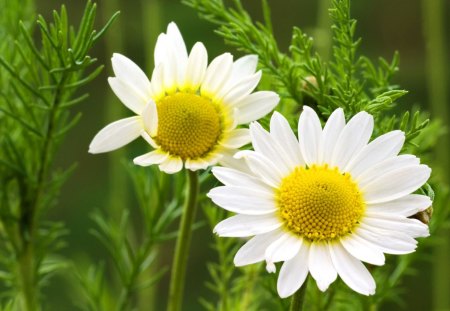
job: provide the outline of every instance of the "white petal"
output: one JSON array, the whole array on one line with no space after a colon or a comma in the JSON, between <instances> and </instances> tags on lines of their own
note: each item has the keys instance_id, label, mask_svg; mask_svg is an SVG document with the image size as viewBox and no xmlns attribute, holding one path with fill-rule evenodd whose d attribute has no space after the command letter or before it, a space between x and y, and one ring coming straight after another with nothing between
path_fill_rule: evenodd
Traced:
<instances>
[{"instance_id":1,"label":"white petal","mask_svg":"<svg viewBox=\"0 0 450 311\"><path fill-rule=\"evenodd\" d=\"M119 148L129 143L139 137L143 128L142 119L138 116L122 119L111 123L98 132L92 141L89 147L89 153L102 153L111 151Z\"/></svg>"},{"instance_id":2,"label":"white petal","mask_svg":"<svg viewBox=\"0 0 450 311\"><path fill-rule=\"evenodd\" d=\"M154 101L150 99L142 113L142 117L145 130L148 132L151 137L155 137L157 135L158 123L158 117L156 105Z\"/></svg>"},{"instance_id":3,"label":"white petal","mask_svg":"<svg viewBox=\"0 0 450 311\"><path fill-rule=\"evenodd\" d=\"M224 167L213 167L212 172L216 178L226 186L237 186L251 188L257 190L265 191L270 192L268 191L273 191L268 185L262 182L258 179L248 174L235 169Z\"/></svg>"},{"instance_id":4,"label":"white petal","mask_svg":"<svg viewBox=\"0 0 450 311\"><path fill-rule=\"evenodd\" d=\"M236 106L238 108L237 121L238 124L244 124L260 119L266 115L275 108L278 103L280 99L276 93L269 91L260 91L251 94L240 101Z\"/></svg>"},{"instance_id":5,"label":"white petal","mask_svg":"<svg viewBox=\"0 0 450 311\"><path fill-rule=\"evenodd\" d=\"M237 149L251 142L250 134L248 129L242 128L238 129L236 129L227 134L226 139L220 143L223 146L227 148L233 149Z\"/></svg>"},{"instance_id":6,"label":"white petal","mask_svg":"<svg viewBox=\"0 0 450 311\"><path fill-rule=\"evenodd\" d=\"M403 145L405 138L404 132L399 131L393 131L378 137L363 148L348 164L344 171L349 172L354 176L358 176L359 174L384 160L398 155Z\"/></svg>"},{"instance_id":7,"label":"white petal","mask_svg":"<svg viewBox=\"0 0 450 311\"><path fill-rule=\"evenodd\" d=\"M273 194L268 192L241 187L227 186L222 186L211 189L207 195L214 203L227 210L232 212L249 215L262 215L271 213L276 210Z\"/></svg>"},{"instance_id":8,"label":"white petal","mask_svg":"<svg viewBox=\"0 0 450 311\"><path fill-rule=\"evenodd\" d=\"M273 164L268 158L261 154L253 151L246 150L236 153L235 158L245 158L248 166L255 175L260 177L265 183L274 187L278 187L280 183L283 178L283 176L278 167Z\"/></svg>"},{"instance_id":9,"label":"white petal","mask_svg":"<svg viewBox=\"0 0 450 311\"><path fill-rule=\"evenodd\" d=\"M308 255L309 251L306 243L303 243L300 249L295 257L290 260L285 262L280 270L277 283L277 291L281 298L285 298L290 296L296 292L303 284L308 274Z\"/></svg>"},{"instance_id":10,"label":"white petal","mask_svg":"<svg viewBox=\"0 0 450 311\"><path fill-rule=\"evenodd\" d=\"M376 286L374 279L363 264L359 260L352 256L338 243L334 243L329 247L330 249L331 257L334 265L338 273L341 278L350 288L359 293L365 295L374 295Z\"/></svg>"},{"instance_id":11,"label":"white petal","mask_svg":"<svg viewBox=\"0 0 450 311\"><path fill-rule=\"evenodd\" d=\"M271 117L270 126L270 134L277 143L278 141L281 148L280 152L284 152L288 161L287 163L291 169L299 166L303 166L305 163L302 157L298 141L289 124L287 120L279 113L276 110Z\"/></svg>"},{"instance_id":12,"label":"white petal","mask_svg":"<svg viewBox=\"0 0 450 311\"><path fill-rule=\"evenodd\" d=\"M336 143L331 162L332 166L336 166L342 170L346 167L349 162L368 142L372 133L374 122L372 116L365 112L360 112L352 118L342 130Z\"/></svg>"},{"instance_id":13,"label":"white petal","mask_svg":"<svg viewBox=\"0 0 450 311\"><path fill-rule=\"evenodd\" d=\"M258 56L256 55L247 55L238 59L233 63L233 67L230 80L234 80L235 81L238 79L252 74L255 73L258 61Z\"/></svg>"},{"instance_id":14,"label":"white petal","mask_svg":"<svg viewBox=\"0 0 450 311\"><path fill-rule=\"evenodd\" d=\"M185 61L189 58L188 57L186 46L181 34L177 26L174 22L170 22L168 26L167 31L167 36L174 47L175 49L175 53L181 61Z\"/></svg>"},{"instance_id":15,"label":"white petal","mask_svg":"<svg viewBox=\"0 0 450 311\"><path fill-rule=\"evenodd\" d=\"M253 175L251 176L255 175L253 173L248 166L246 160L242 158L235 158L236 150L224 150L226 151L222 151L222 156L219 161L220 165L224 166L225 167L234 169L246 174Z\"/></svg>"},{"instance_id":16,"label":"white petal","mask_svg":"<svg viewBox=\"0 0 450 311\"><path fill-rule=\"evenodd\" d=\"M167 153L163 152L159 149L158 149L145 154L138 157L134 158L133 162L137 165L144 166L149 166L155 164L160 164L164 162L167 159L169 155Z\"/></svg>"},{"instance_id":17,"label":"white petal","mask_svg":"<svg viewBox=\"0 0 450 311\"><path fill-rule=\"evenodd\" d=\"M156 149L160 147L156 144L156 143L150 136L145 129L142 129L140 135L141 133L141 137L145 139L147 143L151 146Z\"/></svg>"},{"instance_id":18,"label":"white petal","mask_svg":"<svg viewBox=\"0 0 450 311\"><path fill-rule=\"evenodd\" d=\"M275 231L259 235L252 238L241 247L236 254L234 258L234 264L237 266L242 266L255 263L264 260L265 252L266 248L274 241L278 239L284 232L280 230Z\"/></svg>"},{"instance_id":19,"label":"white petal","mask_svg":"<svg viewBox=\"0 0 450 311\"><path fill-rule=\"evenodd\" d=\"M181 83L181 88L186 89L197 90L202 82L205 76L207 65L208 58L207 51L203 44L201 42L197 42L193 47L189 56L187 64L186 74L185 81Z\"/></svg>"},{"instance_id":20,"label":"white petal","mask_svg":"<svg viewBox=\"0 0 450 311\"><path fill-rule=\"evenodd\" d=\"M211 98L215 98L218 93L224 86L224 85L228 79L231 72L233 61L232 55L228 53L224 53L214 59L208 67L206 71L205 78L201 87L201 94Z\"/></svg>"},{"instance_id":21,"label":"white petal","mask_svg":"<svg viewBox=\"0 0 450 311\"><path fill-rule=\"evenodd\" d=\"M178 86L185 82L186 70L188 60L188 56L186 46L181 34L178 28L174 22L170 22L168 26L167 31L167 37L170 44L170 48L172 53L172 59L175 63L175 69L174 71L176 83L177 87Z\"/></svg>"},{"instance_id":22,"label":"white petal","mask_svg":"<svg viewBox=\"0 0 450 311\"><path fill-rule=\"evenodd\" d=\"M132 61L126 57L118 53L114 53L112 58L112 62L113 70L117 78L123 81L132 86L143 96L147 98L151 96L151 92L150 82L148 78L144 72Z\"/></svg>"},{"instance_id":23,"label":"white petal","mask_svg":"<svg viewBox=\"0 0 450 311\"><path fill-rule=\"evenodd\" d=\"M398 255L403 254L407 254L415 251L417 243L413 238L403 233L383 230L381 229L370 227L361 223L357 229L356 229L354 234L360 237L365 240L365 242L370 244L374 247L376 247L385 253Z\"/></svg>"},{"instance_id":24,"label":"white petal","mask_svg":"<svg viewBox=\"0 0 450 311\"><path fill-rule=\"evenodd\" d=\"M416 166L420 165L420 160L413 155L404 154L399 156L389 158L373 166L367 170L363 171L360 175L351 175L358 183L361 188L363 188L369 184L374 180L383 176L388 173L403 167Z\"/></svg>"},{"instance_id":25,"label":"white petal","mask_svg":"<svg viewBox=\"0 0 450 311\"><path fill-rule=\"evenodd\" d=\"M155 68L152 74L151 83L152 92L154 95L153 99L156 101L160 98L165 95L164 86L164 65L165 64L161 63L154 67Z\"/></svg>"},{"instance_id":26,"label":"white petal","mask_svg":"<svg viewBox=\"0 0 450 311\"><path fill-rule=\"evenodd\" d=\"M241 80L229 90L223 98L224 105L234 106L237 102L238 103L246 97L255 89L259 82L261 78L261 71L258 72Z\"/></svg>"},{"instance_id":27,"label":"white petal","mask_svg":"<svg viewBox=\"0 0 450 311\"><path fill-rule=\"evenodd\" d=\"M413 166L405 167L389 172L367 184L363 189L365 202L370 204L386 202L400 198L415 191L427 181L432 170L426 165L415 165Z\"/></svg>"},{"instance_id":28,"label":"white petal","mask_svg":"<svg viewBox=\"0 0 450 311\"><path fill-rule=\"evenodd\" d=\"M410 219L403 216L390 214L372 213L366 212L365 216L360 222L370 227L377 228L389 231L397 232L401 232L406 234L414 238L419 237L425 237L429 236L428 226L416 219Z\"/></svg>"},{"instance_id":29,"label":"white petal","mask_svg":"<svg viewBox=\"0 0 450 311\"><path fill-rule=\"evenodd\" d=\"M391 201L382 203L374 204L367 204L367 212L380 213L391 213L400 215L408 217L426 209L432 205L432 201L428 196L416 194L410 194L404 197Z\"/></svg>"},{"instance_id":30,"label":"white petal","mask_svg":"<svg viewBox=\"0 0 450 311\"><path fill-rule=\"evenodd\" d=\"M222 237L244 237L256 235L266 233L275 230L282 226L282 222L273 214L266 215L236 215L222 221L214 227L214 233L215 233Z\"/></svg>"},{"instance_id":31,"label":"white petal","mask_svg":"<svg viewBox=\"0 0 450 311\"><path fill-rule=\"evenodd\" d=\"M277 141L273 140L273 139L266 130L262 128L260 124L256 122L252 122L250 125L250 132L252 139L252 144L255 151L260 154L264 156L271 162L276 165L278 169L283 176L287 175L292 170L289 164L288 165L289 160L288 156L282 152L280 152L282 148L280 146Z\"/></svg>"},{"instance_id":32,"label":"white petal","mask_svg":"<svg viewBox=\"0 0 450 311\"><path fill-rule=\"evenodd\" d=\"M171 174L179 172L183 167L183 163L180 157L177 157L169 156L164 162L159 165L159 169L164 172L168 174Z\"/></svg>"},{"instance_id":33,"label":"white petal","mask_svg":"<svg viewBox=\"0 0 450 311\"><path fill-rule=\"evenodd\" d=\"M310 272L312 276L316 281L318 288L323 292L327 290L330 284L334 282L337 278L337 274L336 270L333 265L327 243L312 243L309 250L308 267Z\"/></svg>"},{"instance_id":34,"label":"white petal","mask_svg":"<svg viewBox=\"0 0 450 311\"><path fill-rule=\"evenodd\" d=\"M169 44L168 43L168 39L166 34L165 33L161 33L158 37L155 45L154 54L154 63L156 68L158 66L165 61L168 54L171 53Z\"/></svg>"},{"instance_id":35,"label":"white petal","mask_svg":"<svg viewBox=\"0 0 450 311\"><path fill-rule=\"evenodd\" d=\"M265 257L266 261L269 265L272 263L283 261L287 261L293 258L297 254L300 249L303 242L301 238L294 235L290 233L286 233L276 240L277 241L272 242L265 252Z\"/></svg>"},{"instance_id":36,"label":"white petal","mask_svg":"<svg viewBox=\"0 0 450 311\"><path fill-rule=\"evenodd\" d=\"M354 234L340 239L341 243L344 247L351 255L360 260L371 264L380 266L385 264L385 258L383 252L378 248L373 246L365 241L365 240Z\"/></svg>"},{"instance_id":37,"label":"white petal","mask_svg":"<svg viewBox=\"0 0 450 311\"><path fill-rule=\"evenodd\" d=\"M125 106L131 110L135 113L139 115L141 114L146 104L150 97L145 95L140 92L136 90L136 88L129 84L130 83L115 77L109 77L108 82L111 88L115 94Z\"/></svg>"},{"instance_id":38,"label":"white petal","mask_svg":"<svg viewBox=\"0 0 450 311\"><path fill-rule=\"evenodd\" d=\"M298 135L300 147L303 157L307 165L311 166L319 161L319 157L322 138L322 131L321 124L319 118L317 114L314 110L307 106L303 106L303 111L300 116L298 127Z\"/></svg>"},{"instance_id":39,"label":"white petal","mask_svg":"<svg viewBox=\"0 0 450 311\"><path fill-rule=\"evenodd\" d=\"M324 127L322 135L323 138L322 143L323 144L322 151L322 163L328 163L332 160L333 152L340 134L345 125L345 116L342 108L338 108L331 114Z\"/></svg>"},{"instance_id":40,"label":"white petal","mask_svg":"<svg viewBox=\"0 0 450 311\"><path fill-rule=\"evenodd\" d=\"M185 164L185 168L191 170L191 171L195 171L203 169L205 169L212 164L209 163L211 162L204 159L198 158L200 159L186 159Z\"/></svg>"}]
</instances>

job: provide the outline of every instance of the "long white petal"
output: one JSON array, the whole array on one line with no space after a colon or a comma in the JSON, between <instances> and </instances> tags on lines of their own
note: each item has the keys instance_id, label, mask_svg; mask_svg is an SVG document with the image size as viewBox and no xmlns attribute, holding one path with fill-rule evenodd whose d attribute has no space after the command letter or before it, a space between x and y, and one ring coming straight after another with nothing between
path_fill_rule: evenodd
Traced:
<instances>
[{"instance_id":1,"label":"long white petal","mask_svg":"<svg viewBox=\"0 0 450 311\"><path fill-rule=\"evenodd\" d=\"M261 71L258 72L241 80L238 84L234 85L231 89L227 91L223 98L223 102L225 105L232 106L239 102L246 97L255 89L259 82L261 78Z\"/></svg>"},{"instance_id":2,"label":"long white petal","mask_svg":"<svg viewBox=\"0 0 450 311\"><path fill-rule=\"evenodd\" d=\"M420 164L420 160L413 155L404 154L398 156L389 158L379 163L364 171L358 175L351 175L358 183L361 188L365 187L369 184L376 179L381 177L388 173L404 167L417 166Z\"/></svg>"},{"instance_id":3,"label":"long white petal","mask_svg":"<svg viewBox=\"0 0 450 311\"><path fill-rule=\"evenodd\" d=\"M245 158L248 166L255 175L260 177L266 183L274 187L278 187L283 177L283 175L275 164L271 162L268 158L261 154L253 151L246 150L236 153L235 158Z\"/></svg>"},{"instance_id":4,"label":"long white petal","mask_svg":"<svg viewBox=\"0 0 450 311\"><path fill-rule=\"evenodd\" d=\"M118 53L114 53L112 58L112 62L113 70L117 78L128 83L130 85L134 87L142 95L147 98L151 96L151 91L150 82L148 78L144 72L132 61L128 58Z\"/></svg>"},{"instance_id":5,"label":"long white petal","mask_svg":"<svg viewBox=\"0 0 450 311\"><path fill-rule=\"evenodd\" d=\"M279 144L281 148L280 152L284 152L290 169L292 169L299 166L303 166L305 163L302 157L298 141L289 124L285 117L276 111L275 111L271 117L270 126L270 134L273 138L273 140L282 143Z\"/></svg>"},{"instance_id":6,"label":"long white petal","mask_svg":"<svg viewBox=\"0 0 450 311\"><path fill-rule=\"evenodd\" d=\"M166 34L165 33L161 33L158 37L156 41L154 52L154 63L156 68L158 66L165 61L168 54L171 53L169 44L168 43L168 39Z\"/></svg>"},{"instance_id":7,"label":"long white petal","mask_svg":"<svg viewBox=\"0 0 450 311\"><path fill-rule=\"evenodd\" d=\"M142 117L145 130L148 132L151 137L155 137L157 135L158 123L158 115L156 105L154 101L150 99L142 113Z\"/></svg>"},{"instance_id":8,"label":"long white petal","mask_svg":"<svg viewBox=\"0 0 450 311\"><path fill-rule=\"evenodd\" d=\"M231 75L231 80L235 81L239 79L240 78L251 75L255 73L258 61L258 56L256 55L247 55L238 59L233 63L233 67Z\"/></svg>"},{"instance_id":9,"label":"long white petal","mask_svg":"<svg viewBox=\"0 0 450 311\"><path fill-rule=\"evenodd\" d=\"M219 90L224 87L224 85L228 79L231 72L233 61L232 55L228 53L224 53L214 59L208 67L206 71L205 78L201 87L201 94L215 99Z\"/></svg>"},{"instance_id":10,"label":"long white petal","mask_svg":"<svg viewBox=\"0 0 450 311\"><path fill-rule=\"evenodd\" d=\"M323 292L327 290L330 284L334 282L337 277L337 273L332 261L329 249L327 243L312 243L310 246L308 262L308 267L310 272L312 276L316 281L318 288Z\"/></svg>"},{"instance_id":11,"label":"long white petal","mask_svg":"<svg viewBox=\"0 0 450 311\"><path fill-rule=\"evenodd\" d=\"M414 238L419 237L425 237L429 236L428 226L416 219L412 219L399 215L375 213L366 212L365 216L360 222L370 227L383 229L384 230L396 232L401 232L409 235Z\"/></svg>"},{"instance_id":12,"label":"long white petal","mask_svg":"<svg viewBox=\"0 0 450 311\"><path fill-rule=\"evenodd\" d=\"M278 103L280 99L276 93L269 91L260 91L251 94L244 98L238 103L235 105L238 110L237 119L237 124L244 124L260 119L266 115L275 108Z\"/></svg>"},{"instance_id":13,"label":"long white petal","mask_svg":"<svg viewBox=\"0 0 450 311\"><path fill-rule=\"evenodd\" d=\"M254 177L244 172L232 168L224 167L213 167L212 172L215 177L226 186L235 186L252 188L252 189L265 191L269 192L270 191L275 191L265 183L261 182L260 179Z\"/></svg>"},{"instance_id":14,"label":"long white petal","mask_svg":"<svg viewBox=\"0 0 450 311\"><path fill-rule=\"evenodd\" d=\"M432 170L426 165L414 165L400 168L389 172L367 184L363 188L365 203L373 204L391 201L402 197L415 191L427 181Z\"/></svg>"},{"instance_id":15,"label":"long white petal","mask_svg":"<svg viewBox=\"0 0 450 311\"><path fill-rule=\"evenodd\" d=\"M240 128L238 129L232 130L221 143L221 145L227 148L233 149L237 149L251 142L251 139L249 130L244 128Z\"/></svg>"},{"instance_id":16,"label":"long white petal","mask_svg":"<svg viewBox=\"0 0 450 311\"><path fill-rule=\"evenodd\" d=\"M345 248L338 243L334 243L329 246L330 251L332 260L337 272L341 278L350 288L359 293L365 295L374 295L376 286L374 279L364 265L357 259L349 254L345 249Z\"/></svg>"},{"instance_id":17,"label":"long white petal","mask_svg":"<svg viewBox=\"0 0 450 311\"><path fill-rule=\"evenodd\" d=\"M336 143L345 125L345 116L342 108L338 108L331 114L324 127L322 134L322 145L323 143L322 152L322 156L321 163L329 163L332 159L334 148L335 150Z\"/></svg>"},{"instance_id":18,"label":"long white petal","mask_svg":"<svg viewBox=\"0 0 450 311\"><path fill-rule=\"evenodd\" d=\"M298 137L301 151L304 159L306 163L310 166L314 164L318 163L319 159L320 150L322 143L322 131L321 124L319 118L317 114L314 110L307 106L303 106L303 111L300 116L298 127Z\"/></svg>"},{"instance_id":19,"label":"long white petal","mask_svg":"<svg viewBox=\"0 0 450 311\"><path fill-rule=\"evenodd\" d=\"M277 284L277 291L281 298L285 298L290 296L296 292L303 284L308 274L308 258L309 250L307 244L303 243L300 249L295 257L288 261L284 262L279 274Z\"/></svg>"},{"instance_id":20,"label":"long white petal","mask_svg":"<svg viewBox=\"0 0 450 311\"><path fill-rule=\"evenodd\" d=\"M352 159L343 171L350 172L353 176L357 176L361 173L384 160L398 155L403 145L405 138L405 134L401 131L393 131L378 137L367 145Z\"/></svg>"},{"instance_id":21,"label":"long white petal","mask_svg":"<svg viewBox=\"0 0 450 311\"><path fill-rule=\"evenodd\" d=\"M138 157L134 158L133 162L137 165L144 166L149 166L155 164L160 164L164 162L167 159L169 155L167 153L163 152L159 149L158 149L145 154Z\"/></svg>"},{"instance_id":22,"label":"long white petal","mask_svg":"<svg viewBox=\"0 0 450 311\"><path fill-rule=\"evenodd\" d=\"M354 156L367 144L372 134L374 122L372 116L365 112L360 112L352 118L342 130L337 141L330 164L337 167L343 171L353 156Z\"/></svg>"},{"instance_id":23,"label":"long white petal","mask_svg":"<svg viewBox=\"0 0 450 311\"><path fill-rule=\"evenodd\" d=\"M185 80L181 82L180 88L181 87L183 91L184 89L197 90L204 79L207 67L208 58L207 51L203 44L201 42L197 42L193 47L189 56L187 64Z\"/></svg>"},{"instance_id":24,"label":"long white petal","mask_svg":"<svg viewBox=\"0 0 450 311\"><path fill-rule=\"evenodd\" d=\"M89 152L94 154L108 152L119 148L129 143L139 137L143 128L142 119L138 116L122 119L111 123L98 132L92 141L89 147Z\"/></svg>"},{"instance_id":25,"label":"long white petal","mask_svg":"<svg viewBox=\"0 0 450 311\"><path fill-rule=\"evenodd\" d=\"M215 233L222 237L243 237L252 236L269 232L277 229L282 226L282 222L273 214L261 215L241 215L239 214L226 219L217 224L214 229L214 233Z\"/></svg>"},{"instance_id":26,"label":"long white petal","mask_svg":"<svg viewBox=\"0 0 450 311\"><path fill-rule=\"evenodd\" d=\"M156 64L152 74L151 83L152 92L154 96L153 99L156 101L165 95L164 86L164 64L160 62L157 66Z\"/></svg>"},{"instance_id":27,"label":"long white petal","mask_svg":"<svg viewBox=\"0 0 450 311\"><path fill-rule=\"evenodd\" d=\"M172 54L172 58L175 62L176 68L174 71L176 76L175 75L176 85L178 86L183 83L186 75L186 69L188 60L188 56L186 46L181 34L178 28L174 22L170 22L168 26L167 31L167 37L170 44Z\"/></svg>"},{"instance_id":28,"label":"long white petal","mask_svg":"<svg viewBox=\"0 0 450 311\"><path fill-rule=\"evenodd\" d=\"M403 254L408 254L414 252L417 246L417 241L408 235L403 233L384 230L376 228L371 227L363 224L360 224L358 228L356 229L354 234L362 238L365 242L370 244L371 246L376 247L385 253L398 255Z\"/></svg>"},{"instance_id":29,"label":"long white petal","mask_svg":"<svg viewBox=\"0 0 450 311\"><path fill-rule=\"evenodd\" d=\"M266 261L269 266L276 262L287 261L293 258L297 254L301 247L303 242L301 238L293 235L289 233L286 233L275 241L271 243L269 247L266 249L265 256Z\"/></svg>"},{"instance_id":30,"label":"long white petal","mask_svg":"<svg viewBox=\"0 0 450 311\"><path fill-rule=\"evenodd\" d=\"M408 217L426 209L432 205L432 201L428 196L416 194L410 194L395 200L376 204L367 204L367 212L380 213L390 213L404 216Z\"/></svg>"},{"instance_id":31,"label":"long white petal","mask_svg":"<svg viewBox=\"0 0 450 311\"><path fill-rule=\"evenodd\" d=\"M278 142L272 138L268 132L257 122L250 123L250 134L252 138L252 144L255 151L260 154L263 155L273 163L275 164L283 176L288 175L292 169L288 163L289 159L287 155L280 151L281 148Z\"/></svg>"},{"instance_id":32,"label":"long white petal","mask_svg":"<svg viewBox=\"0 0 450 311\"><path fill-rule=\"evenodd\" d=\"M273 194L268 192L241 187L222 186L211 189L207 195L214 203L227 210L232 212L249 215L262 215L271 213L276 210Z\"/></svg>"},{"instance_id":33,"label":"long white petal","mask_svg":"<svg viewBox=\"0 0 450 311\"><path fill-rule=\"evenodd\" d=\"M344 247L351 255L360 260L371 264L380 266L385 264L385 258L383 252L379 248L375 247L368 243L363 239L356 235L352 234L352 235L340 239L341 243Z\"/></svg>"},{"instance_id":34,"label":"long white petal","mask_svg":"<svg viewBox=\"0 0 450 311\"><path fill-rule=\"evenodd\" d=\"M271 243L279 238L284 232L280 230L276 230L271 232L255 236L248 241L239 249L234 258L234 264L237 266L243 266L255 263L264 260L265 256L265 252L267 248Z\"/></svg>"},{"instance_id":35,"label":"long white petal","mask_svg":"<svg viewBox=\"0 0 450 311\"><path fill-rule=\"evenodd\" d=\"M139 115L141 114L147 102L150 97L143 94L137 91L136 88L130 85L129 82L125 82L125 81L115 77L109 77L108 82L111 88L115 94L125 106L135 113Z\"/></svg>"},{"instance_id":36,"label":"long white petal","mask_svg":"<svg viewBox=\"0 0 450 311\"><path fill-rule=\"evenodd\" d=\"M166 160L159 165L159 169L164 172L168 174L171 174L179 172L182 169L183 165L182 159L179 157L177 157L169 156Z\"/></svg>"}]
</instances>

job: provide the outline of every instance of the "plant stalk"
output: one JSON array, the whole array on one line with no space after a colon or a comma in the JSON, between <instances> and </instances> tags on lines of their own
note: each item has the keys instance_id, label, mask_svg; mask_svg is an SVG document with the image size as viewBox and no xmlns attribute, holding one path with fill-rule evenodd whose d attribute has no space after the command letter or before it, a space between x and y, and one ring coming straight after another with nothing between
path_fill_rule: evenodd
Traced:
<instances>
[{"instance_id":1,"label":"plant stalk","mask_svg":"<svg viewBox=\"0 0 450 311\"><path fill-rule=\"evenodd\" d=\"M306 290L308 281L309 278L307 277L305 281L301 287L297 291L292 298L290 308L289 310L292 311L302 311L304 306Z\"/></svg>"},{"instance_id":2,"label":"plant stalk","mask_svg":"<svg viewBox=\"0 0 450 311\"><path fill-rule=\"evenodd\" d=\"M170 311L180 311L182 302L185 279L187 265L192 232L192 227L195 217L199 187L198 177L197 173L189 170L187 170L188 180L188 190L181 220L180 229L177 239L170 283L169 294L169 298L167 310Z\"/></svg>"}]
</instances>

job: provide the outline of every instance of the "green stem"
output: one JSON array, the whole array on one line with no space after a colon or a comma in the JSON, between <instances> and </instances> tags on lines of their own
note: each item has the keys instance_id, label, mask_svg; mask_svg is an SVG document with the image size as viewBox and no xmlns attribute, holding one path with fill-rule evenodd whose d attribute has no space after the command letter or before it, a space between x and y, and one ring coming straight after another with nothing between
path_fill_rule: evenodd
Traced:
<instances>
[{"instance_id":1,"label":"green stem","mask_svg":"<svg viewBox=\"0 0 450 311\"><path fill-rule=\"evenodd\" d=\"M294 295L292 298L290 307L290 311L302 311L303 309L305 298L306 291L308 279L308 276L307 278L303 284L300 288Z\"/></svg>"},{"instance_id":2,"label":"green stem","mask_svg":"<svg viewBox=\"0 0 450 311\"><path fill-rule=\"evenodd\" d=\"M185 278L189 252L190 243L192 234L192 227L195 217L197 198L199 187L198 177L197 173L187 170L188 180L189 178L187 195L181 221L180 229L177 240L170 283L168 307L167 308L168 311L179 311L181 308Z\"/></svg>"},{"instance_id":3,"label":"green stem","mask_svg":"<svg viewBox=\"0 0 450 311\"><path fill-rule=\"evenodd\" d=\"M33 244L28 244L24 252L19 259L18 274L19 272L20 279L19 279L21 291L20 290L22 305L23 311L34 311L39 310L37 297L36 274L35 264L33 256Z\"/></svg>"}]
</instances>

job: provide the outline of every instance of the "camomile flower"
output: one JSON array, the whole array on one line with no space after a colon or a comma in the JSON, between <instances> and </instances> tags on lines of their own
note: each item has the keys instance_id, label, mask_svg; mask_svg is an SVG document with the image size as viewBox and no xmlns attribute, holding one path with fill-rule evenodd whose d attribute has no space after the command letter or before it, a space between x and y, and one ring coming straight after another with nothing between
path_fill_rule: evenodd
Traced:
<instances>
[{"instance_id":1,"label":"camomile flower","mask_svg":"<svg viewBox=\"0 0 450 311\"><path fill-rule=\"evenodd\" d=\"M300 288L309 273L315 280L319 289L324 292L338 276L353 290L364 295L374 295L376 285L372 276L362 262L382 266L385 262L385 254L405 254L413 252L418 244L415 238L428 236L428 227L417 220L408 217L431 206L431 200L426 196L412 193L427 181L431 171L429 167L420 163L419 159L412 155L398 155L404 143L405 137L402 131L392 131L369 142L373 128L373 117L365 112L360 112L346 124L343 109L334 110L323 129L317 114L310 108L305 106L299 120L297 139L285 118L277 112L272 115L269 133L255 122L249 126L254 151L241 151L235 156L245 159L247 167L242 170L226 167L213 167L213 173L224 185L211 190L207 195L220 207L238 214L219 223L214 229L217 234L224 237L253 237L241 247L233 260L238 267L266 260L268 272L275 272L275 262L284 262L279 273L277 287L280 297L290 296Z\"/></svg>"},{"instance_id":2,"label":"camomile flower","mask_svg":"<svg viewBox=\"0 0 450 311\"><path fill-rule=\"evenodd\" d=\"M241 124L245 124L263 117L277 105L279 98L274 92L267 91L253 92L261 78L261 71L256 72L257 56L253 55L245 56L233 62L233 55L225 53L217 57L208 65L207 51L202 43L197 42L188 55L184 41L175 23L169 23L166 33L159 34L154 52L155 68L150 81L139 67L123 55L114 54L112 61L115 77L110 77L108 81L113 91L126 107L137 115L110 123L96 135L90 145L89 152L94 153L108 152L121 147L141 136L155 149L134 159L135 164L143 166L157 164L161 170L167 173L179 172L184 166L191 170L203 169L218 162L222 155L232 153L250 141L248 129L236 128Z\"/></svg>"}]
</instances>

